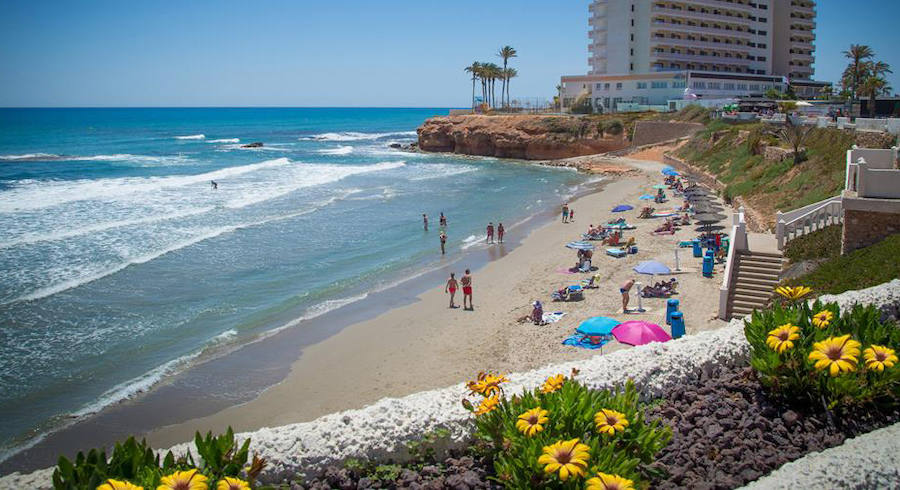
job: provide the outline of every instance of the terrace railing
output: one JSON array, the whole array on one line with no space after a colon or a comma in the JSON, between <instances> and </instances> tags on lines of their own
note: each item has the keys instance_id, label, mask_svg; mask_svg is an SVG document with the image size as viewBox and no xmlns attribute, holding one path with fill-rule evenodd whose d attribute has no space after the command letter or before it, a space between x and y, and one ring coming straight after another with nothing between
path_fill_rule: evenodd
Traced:
<instances>
[{"instance_id":1,"label":"terrace railing","mask_svg":"<svg viewBox=\"0 0 900 490\"><path fill-rule=\"evenodd\" d=\"M838 195L786 213L776 212L776 233L777 249L783 250L784 245L791 240L828 226L843 223L842 198Z\"/></svg>"},{"instance_id":2,"label":"terrace railing","mask_svg":"<svg viewBox=\"0 0 900 490\"><path fill-rule=\"evenodd\" d=\"M719 293L719 318L725 320L729 318L728 305L729 293L736 279L736 267L737 255L741 252L749 249L748 239L744 208L742 206L733 214L732 223L732 227L722 284Z\"/></svg>"}]
</instances>

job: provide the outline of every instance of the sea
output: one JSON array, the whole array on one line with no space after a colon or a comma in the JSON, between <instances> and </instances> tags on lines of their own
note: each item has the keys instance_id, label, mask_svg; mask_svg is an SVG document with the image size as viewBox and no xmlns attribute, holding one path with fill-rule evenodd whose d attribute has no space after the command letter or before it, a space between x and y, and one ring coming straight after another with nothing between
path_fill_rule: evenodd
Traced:
<instances>
[{"instance_id":1,"label":"sea","mask_svg":"<svg viewBox=\"0 0 900 490\"><path fill-rule=\"evenodd\" d=\"M306 321L433 270L484 244L485 224L502 222L511 230L570 196L587 183L586 177L568 170L498 159L408 152L390 146L416 141L416 129L427 117L447 114L449 109L269 108L156 108L64 109L0 109L0 460L66 424L148 391L165 379L206 360L288 328L302 329ZM442 211L447 218L447 256L439 254L439 217ZM429 217L429 230L424 230L422 213Z\"/></svg>"}]
</instances>

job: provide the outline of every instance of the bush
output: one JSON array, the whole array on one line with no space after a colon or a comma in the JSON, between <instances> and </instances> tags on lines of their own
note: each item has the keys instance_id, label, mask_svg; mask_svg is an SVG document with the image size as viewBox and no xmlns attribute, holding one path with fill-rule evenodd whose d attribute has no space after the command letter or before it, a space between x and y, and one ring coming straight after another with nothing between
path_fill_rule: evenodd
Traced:
<instances>
[{"instance_id":1,"label":"bush","mask_svg":"<svg viewBox=\"0 0 900 490\"><path fill-rule=\"evenodd\" d=\"M897 408L900 398L900 367L893 366L897 359L892 349L900 344L900 329L895 325L881 323L879 310L872 306L864 307L857 305L843 315L836 303L823 304L817 301L811 306L800 298L810 289L779 288L780 292L796 298L792 301L778 302L768 310L754 312L750 320L745 323L745 335L751 347L751 363L761 383L786 402L806 406L842 410L862 409L871 404Z\"/></svg>"},{"instance_id":2,"label":"bush","mask_svg":"<svg viewBox=\"0 0 900 490\"><path fill-rule=\"evenodd\" d=\"M784 256L790 259L794 263L806 260L822 259L840 256L842 237L842 225L831 225L806 235L801 236L792 240L785 245Z\"/></svg>"},{"instance_id":3,"label":"bush","mask_svg":"<svg viewBox=\"0 0 900 490\"><path fill-rule=\"evenodd\" d=\"M160 463L159 457L143 439L139 444L133 436L124 442L115 444L111 457L107 459L104 450L92 449L86 454L79 452L73 462L61 456L52 477L54 490L91 490L111 487L103 484L113 481L130 482L139 488L154 489L168 478L183 478L213 482L223 481L227 478L237 479L243 471L248 482L242 482L249 487L265 466L265 461L254 455L251 466L244 468L248 458L249 438L239 448L230 427L225 434L216 437L209 433L204 437L197 433L195 439L195 446L203 465L196 464L191 454L176 459L170 450Z\"/></svg>"},{"instance_id":4,"label":"bush","mask_svg":"<svg viewBox=\"0 0 900 490\"><path fill-rule=\"evenodd\" d=\"M604 128L606 133L613 135L617 135L622 134L623 130L624 130L624 126L623 122L619 119L612 119L605 124Z\"/></svg>"},{"instance_id":5,"label":"bush","mask_svg":"<svg viewBox=\"0 0 900 490\"><path fill-rule=\"evenodd\" d=\"M637 391L630 381L622 391L591 390L574 379L578 371L574 371L568 380L561 374L549 378L543 387L507 399L499 387L506 377L480 375L478 380L469 383L470 391L485 396L476 410L466 399L463 404L476 414L476 438L492 461L499 481L510 488L581 488L584 484L582 479L603 478L625 478L639 485L648 483L653 472L648 466L657 454L671 440L671 429L656 422L649 423L644 420L643 407L639 404Z\"/></svg>"},{"instance_id":6,"label":"bush","mask_svg":"<svg viewBox=\"0 0 900 490\"><path fill-rule=\"evenodd\" d=\"M813 271L798 278L785 281L786 284L808 284L821 293L836 294L851 290L863 289L892 280L900 276L900 262L897 258L900 254L900 234L895 234L874 245L854 251L846 255L832 257L821 264ZM793 245L793 241L787 245Z\"/></svg>"}]
</instances>

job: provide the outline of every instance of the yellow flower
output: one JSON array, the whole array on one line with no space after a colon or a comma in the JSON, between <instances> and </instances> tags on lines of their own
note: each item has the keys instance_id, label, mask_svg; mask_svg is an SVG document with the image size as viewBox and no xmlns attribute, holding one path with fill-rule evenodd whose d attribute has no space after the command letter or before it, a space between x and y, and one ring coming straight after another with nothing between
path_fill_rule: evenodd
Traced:
<instances>
[{"instance_id":1,"label":"yellow flower","mask_svg":"<svg viewBox=\"0 0 900 490\"><path fill-rule=\"evenodd\" d=\"M598 472L597 477L587 480L587 485L586 490L634 490L634 486L633 481L620 476Z\"/></svg>"},{"instance_id":2,"label":"yellow flower","mask_svg":"<svg viewBox=\"0 0 900 490\"><path fill-rule=\"evenodd\" d=\"M587 466L587 460L589 457L589 446L580 443L578 438L565 441L559 441L549 446L543 447L543 453L538 459L538 463L545 465L544 469L546 473L553 473L558 471L560 479L565 481L571 476L584 476Z\"/></svg>"},{"instance_id":3,"label":"yellow flower","mask_svg":"<svg viewBox=\"0 0 900 490\"><path fill-rule=\"evenodd\" d=\"M811 292L811 288L803 286L787 287L782 286L777 288L776 288L775 292L787 299L793 300L797 300L805 296Z\"/></svg>"},{"instance_id":4,"label":"yellow flower","mask_svg":"<svg viewBox=\"0 0 900 490\"><path fill-rule=\"evenodd\" d=\"M780 354L794 347L793 341L799 339L800 328L789 323L780 326L769 332L765 343L773 350Z\"/></svg>"},{"instance_id":5,"label":"yellow flower","mask_svg":"<svg viewBox=\"0 0 900 490\"><path fill-rule=\"evenodd\" d=\"M237 478L225 477L224 479L219 481L217 486L217 490L250 490L250 487L248 483L244 481Z\"/></svg>"},{"instance_id":6,"label":"yellow flower","mask_svg":"<svg viewBox=\"0 0 900 490\"><path fill-rule=\"evenodd\" d=\"M540 390L545 394L555 392L561 388L565 380L564 374L557 374L557 375L548 377Z\"/></svg>"},{"instance_id":7,"label":"yellow flower","mask_svg":"<svg viewBox=\"0 0 900 490\"><path fill-rule=\"evenodd\" d=\"M474 413L476 415L480 415L488 413L496 409L500 402L499 398L497 396L494 396L483 399L479 406Z\"/></svg>"},{"instance_id":8,"label":"yellow flower","mask_svg":"<svg viewBox=\"0 0 900 490\"><path fill-rule=\"evenodd\" d=\"M828 310L823 310L813 315L812 320L813 325L821 329L822 329L828 326L832 320L834 316L832 312Z\"/></svg>"},{"instance_id":9,"label":"yellow flower","mask_svg":"<svg viewBox=\"0 0 900 490\"><path fill-rule=\"evenodd\" d=\"M161 483L156 490L208 490L207 477L198 472L195 468L191 470L176 472L161 479Z\"/></svg>"},{"instance_id":10,"label":"yellow flower","mask_svg":"<svg viewBox=\"0 0 900 490\"><path fill-rule=\"evenodd\" d=\"M98 486L96 490L145 490L140 486L134 485L128 482L111 479L108 479L103 485Z\"/></svg>"},{"instance_id":11,"label":"yellow flower","mask_svg":"<svg viewBox=\"0 0 900 490\"><path fill-rule=\"evenodd\" d=\"M816 361L814 369L821 370L828 368L831 376L836 376L843 372L848 372L855 371L857 362L857 357L860 353L860 343L854 340L850 339L850 334L838 337L832 337L813 345L813 350L808 357L810 361Z\"/></svg>"},{"instance_id":12,"label":"yellow flower","mask_svg":"<svg viewBox=\"0 0 900 490\"><path fill-rule=\"evenodd\" d=\"M616 434L616 432L624 432L629 423L626 417L623 413L608 409L603 409L595 414L594 419L597 430L601 433L612 436Z\"/></svg>"},{"instance_id":13,"label":"yellow flower","mask_svg":"<svg viewBox=\"0 0 900 490\"><path fill-rule=\"evenodd\" d=\"M538 407L527 411L519 416L516 425L517 430L529 437L539 432L543 431L543 425L549 420L547 416L548 411Z\"/></svg>"},{"instance_id":14,"label":"yellow flower","mask_svg":"<svg viewBox=\"0 0 900 490\"><path fill-rule=\"evenodd\" d=\"M893 349L890 349L884 346L872 345L863 352L866 368L881 372L886 368L891 368L898 361L898 357Z\"/></svg>"},{"instance_id":15,"label":"yellow flower","mask_svg":"<svg viewBox=\"0 0 900 490\"><path fill-rule=\"evenodd\" d=\"M469 381L467 384L467 388L473 393L477 393L486 396L490 396L501 391L499 384L509 381L505 375L495 375L488 373L480 372L476 380Z\"/></svg>"}]
</instances>

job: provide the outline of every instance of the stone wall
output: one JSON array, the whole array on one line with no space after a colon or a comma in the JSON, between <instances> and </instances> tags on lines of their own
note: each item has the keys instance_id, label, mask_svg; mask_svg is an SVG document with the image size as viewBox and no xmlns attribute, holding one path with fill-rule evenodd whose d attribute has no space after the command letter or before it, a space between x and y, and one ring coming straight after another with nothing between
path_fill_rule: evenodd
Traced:
<instances>
[{"instance_id":1,"label":"stone wall","mask_svg":"<svg viewBox=\"0 0 900 490\"><path fill-rule=\"evenodd\" d=\"M855 250L875 244L894 234L900 233L900 213L889 213L866 210L854 210L845 208L842 241L842 254L846 254Z\"/></svg>"},{"instance_id":2,"label":"stone wall","mask_svg":"<svg viewBox=\"0 0 900 490\"><path fill-rule=\"evenodd\" d=\"M879 148L881 149L890 148L897 143L897 137L887 132L865 131L855 131L855 141L858 146L862 148Z\"/></svg>"},{"instance_id":3,"label":"stone wall","mask_svg":"<svg viewBox=\"0 0 900 490\"><path fill-rule=\"evenodd\" d=\"M634 135L632 141L632 146L639 146L662 142L690 136L704 128L704 125L698 123L680 122L656 121L636 121L635 126Z\"/></svg>"}]
</instances>

